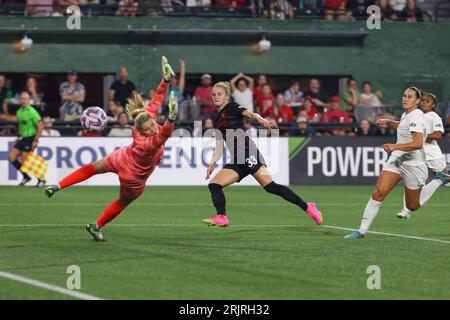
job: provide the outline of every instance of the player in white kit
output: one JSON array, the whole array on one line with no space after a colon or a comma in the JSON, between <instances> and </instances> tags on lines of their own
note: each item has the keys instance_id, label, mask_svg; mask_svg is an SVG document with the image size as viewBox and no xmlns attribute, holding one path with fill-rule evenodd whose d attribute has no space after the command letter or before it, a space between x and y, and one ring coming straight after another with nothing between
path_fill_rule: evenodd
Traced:
<instances>
[{"instance_id":1,"label":"player in white kit","mask_svg":"<svg viewBox=\"0 0 450 320\"><path fill-rule=\"evenodd\" d=\"M385 144L381 147L387 152L392 154L384 165L376 184L375 190L368 202L365 209L359 230L344 237L347 239L352 239L363 238L379 211L382 202L392 189L403 179L405 186L405 198L406 206L409 210L414 211L420 207L420 193L428 177L428 173L425 154L423 147L425 139L425 126L423 113L418 107L421 101L421 91L415 87L409 87L404 92L402 100L402 105L405 110L401 117L401 121L397 121L386 119L380 119L376 122L378 126L386 124L397 130L397 144Z\"/></svg>"},{"instance_id":2,"label":"player in white kit","mask_svg":"<svg viewBox=\"0 0 450 320\"><path fill-rule=\"evenodd\" d=\"M436 106L437 100L436 96L431 93L424 93L422 97L422 109L424 113L424 117L426 128L426 140L424 145L427 167L435 174L435 178L422 188L420 195L420 205L423 206L431 197L438 188L442 185L450 182L450 177L447 172L446 163L444 156L437 142L445 132L441 117L433 110ZM403 210L395 216L401 219L409 219L411 216L411 211L404 206Z\"/></svg>"}]
</instances>

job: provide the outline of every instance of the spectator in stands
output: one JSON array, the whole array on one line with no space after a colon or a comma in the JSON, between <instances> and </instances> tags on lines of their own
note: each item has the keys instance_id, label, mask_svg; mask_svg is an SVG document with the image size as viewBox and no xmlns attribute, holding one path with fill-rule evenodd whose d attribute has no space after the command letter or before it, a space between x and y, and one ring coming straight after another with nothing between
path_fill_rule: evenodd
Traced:
<instances>
[{"instance_id":1,"label":"spectator in stands","mask_svg":"<svg viewBox=\"0 0 450 320\"><path fill-rule=\"evenodd\" d=\"M306 115L305 116L308 120L308 122L319 122L320 118L320 114L319 113L314 105L313 100L312 102L312 97L308 96L306 97L305 98L303 104L303 110L306 111Z\"/></svg>"},{"instance_id":2,"label":"spectator in stands","mask_svg":"<svg viewBox=\"0 0 450 320\"><path fill-rule=\"evenodd\" d=\"M215 7L220 8L241 8L245 6L245 0L216 0L215 3Z\"/></svg>"},{"instance_id":3,"label":"spectator in stands","mask_svg":"<svg viewBox=\"0 0 450 320\"><path fill-rule=\"evenodd\" d=\"M352 20L365 20L368 18L367 9L369 5L369 4L368 0L350 0L347 4L347 6L346 6L348 14L350 14Z\"/></svg>"},{"instance_id":4,"label":"spectator in stands","mask_svg":"<svg viewBox=\"0 0 450 320\"><path fill-rule=\"evenodd\" d=\"M300 83L297 81L293 81L288 89L285 91L284 96L286 103L287 104L291 106L299 106L301 102L303 96L303 92L300 89Z\"/></svg>"},{"instance_id":5,"label":"spectator in stands","mask_svg":"<svg viewBox=\"0 0 450 320\"><path fill-rule=\"evenodd\" d=\"M347 20L346 11L346 5L348 1L349 0L325 0L324 7L325 10L324 13L325 20L330 21L334 20L336 16L336 20L342 21L346 21Z\"/></svg>"},{"instance_id":6,"label":"spectator in stands","mask_svg":"<svg viewBox=\"0 0 450 320\"><path fill-rule=\"evenodd\" d=\"M51 16L53 13L53 0L26 0L27 10L27 14L30 16Z\"/></svg>"},{"instance_id":7,"label":"spectator in stands","mask_svg":"<svg viewBox=\"0 0 450 320\"><path fill-rule=\"evenodd\" d=\"M388 112L381 100L382 94L381 90L377 90L374 94L372 91L372 85L369 81L365 81L362 86L362 92L360 96L360 101L362 105L368 106L376 108L376 114L377 118L382 118L395 119L396 117Z\"/></svg>"},{"instance_id":8,"label":"spectator in stands","mask_svg":"<svg viewBox=\"0 0 450 320\"><path fill-rule=\"evenodd\" d=\"M251 120L247 118L244 118L244 130L245 132L248 136L253 138L258 136L258 132L257 130L253 125Z\"/></svg>"},{"instance_id":9,"label":"spectator in stands","mask_svg":"<svg viewBox=\"0 0 450 320\"><path fill-rule=\"evenodd\" d=\"M268 109L267 114L268 115L272 117L276 123L281 124L287 124L293 122L294 122L294 115L292 110L290 106L286 105L284 95L280 93L276 95L276 99L274 105L270 108Z\"/></svg>"},{"instance_id":10,"label":"spectator in stands","mask_svg":"<svg viewBox=\"0 0 450 320\"><path fill-rule=\"evenodd\" d=\"M123 112L118 115L118 121L117 119L118 124L116 125L109 131L108 136L111 137L131 137L133 133L132 125L131 127L128 122L129 122L127 114Z\"/></svg>"},{"instance_id":11,"label":"spectator in stands","mask_svg":"<svg viewBox=\"0 0 450 320\"><path fill-rule=\"evenodd\" d=\"M254 80L250 77L241 72L231 79L230 82L232 89L232 97L236 103L240 105L245 107L252 112L254 112L253 97ZM236 84L237 81L237 86Z\"/></svg>"},{"instance_id":12,"label":"spectator in stands","mask_svg":"<svg viewBox=\"0 0 450 320\"><path fill-rule=\"evenodd\" d=\"M186 0L186 7L211 7L211 0Z\"/></svg>"},{"instance_id":13,"label":"spectator in stands","mask_svg":"<svg viewBox=\"0 0 450 320\"><path fill-rule=\"evenodd\" d=\"M347 80L347 86L339 95L339 96L341 103L341 108L349 114L353 114L354 109L359 102L360 92L358 91L357 84L356 80L355 80L351 78Z\"/></svg>"},{"instance_id":14,"label":"spectator in stands","mask_svg":"<svg viewBox=\"0 0 450 320\"><path fill-rule=\"evenodd\" d=\"M359 136L374 136L374 133L371 127L370 122L366 119L362 119L360 122L358 127L356 131L356 135Z\"/></svg>"},{"instance_id":15,"label":"spectator in stands","mask_svg":"<svg viewBox=\"0 0 450 320\"><path fill-rule=\"evenodd\" d=\"M406 0L390 0L390 5L393 9L393 10L398 12L403 10L405 8L406 4Z\"/></svg>"},{"instance_id":16,"label":"spectator in stands","mask_svg":"<svg viewBox=\"0 0 450 320\"><path fill-rule=\"evenodd\" d=\"M116 10L116 15L123 16L136 16L137 11L138 7L138 1L136 0L121 0L119 3L119 7L117 11Z\"/></svg>"},{"instance_id":17,"label":"spectator in stands","mask_svg":"<svg viewBox=\"0 0 450 320\"><path fill-rule=\"evenodd\" d=\"M384 125L382 125L378 126L375 132L375 135L378 136L394 136L396 133L395 129L394 129L390 127L386 124Z\"/></svg>"},{"instance_id":18,"label":"spectator in stands","mask_svg":"<svg viewBox=\"0 0 450 320\"><path fill-rule=\"evenodd\" d=\"M306 117L300 116L297 119L297 127L295 130L291 130L291 134L290 135L296 136L311 137L315 136L315 129L311 126L308 123L308 121Z\"/></svg>"},{"instance_id":19,"label":"spectator in stands","mask_svg":"<svg viewBox=\"0 0 450 320\"><path fill-rule=\"evenodd\" d=\"M125 107L127 103L127 99L131 97L136 91L136 87L132 81L128 80L128 71L126 67L122 66L119 70L119 79L113 82L111 86L108 94L109 102L109 111L111 115L115 118L121 113L123 112Z\"/></svg>"},{"instance_id":20,"label":"spectator in stands","mask_svg":"<svg viewBox=\"0 0 450 320\"><path fill-rule=\"evenodd\" d=\"M373 93L372 90L372 85L369 81L365 81L362 85L362 92L359 97L361 104L362 104L374 107L382 106L383 105L379 98L382 97L382 93L379 89L377 92Z\"/></svg>"},{"instance_id":21,"label":"spectator in stands","mask_svg":"<svg viewBox=\"0 0 450 320\"><path fill-rule=\"evenodd\" d=\"M0 105L1 109L0 110L0 114L8 114L7 99L7 98L6 77L2 74L0 74Z\"/></svg>"},{"instance_id":22,"label":"spectator in stands","mask_svg":"<svg viewBox=\"0 0 450 320\"><path fill-rule=\"evenodd\" d=\"M255 105L261 93L262 93L262 89L265 84L267 84L267 79L266 75L259 75L257 81L257 86L254 87L253 92L253 99Z\"/></svg>"},{"instance_id":23,"label":"spectator in stands","mask_svg":"<svg viewBox=\"0 0 450 320\"><path fill-rule=\"evenodd\" d=\"M328 108L325 108L323 112L321 118L321 122L328 123L351 123L351 118L347 113L341 109L340 105L340 101L338 96L331 96L330 101ZM335 128L331 130L331 134L340 136L345 135L346 131L343 127L341 128Z\"/></svg>"},{"instance_id":24,"label":"spectator in stands","mask_svg":"<svg viewBox=\"0 0 450 320\"><path fill-rule=\"evenodd\" d=\"M398 18L400 21L413 22L423 22L423 14L421 9L417 7L416 2L416 0L406 0L406 5L402 11L398 13Z\"/></svg>"},{"instance_id":25,"label":"spectator in stands","mask_svg":"<svg viewBox=\"0 0 450 320\"><path fill-rule=\"evenodd\" d=\"M210 74L203 74L201 78L201 86L196 87L194 94L194 99L193 103L196 104L195 108L199 108L201 115L205 117L215 118L217 111L212 102L212 78Z\"/></svg>"},{"instance_id":26,"label":"spectator in stands","mask_svg":"<svg viewBox=\"0 0 450 320\"><path fill-rule=\"evenodd\" d=\"M380 10L380 17L381 21L394 21L398 18L397 17L394 10L388 0L376 0L375 4L379 6Z\"/></svg>"},{"instance_id":27,"label":"spectator in stands","mask_svg":"<svg viewBox=\"0 0 450 320\"><path fill-rule=\"evenodd\" d=\"M142 15L153 16L157 16L161 14L161 6L162 4L160 0L142 0L138 2L140 2L141 6L140 10L139 10ZM106 0L109 1L114 1L112 0Z\"/></svg>"},{"instance_id":28,"label":"spectator in stands","mask_svg":"<svg viewBox=\"0 0 450 320\"><path fill-rule=\"evenodd\" d=\"M85 86L81 83L77 81L77 73L73 70L69 70L67 77L68 81L61 83L59 90L60 94L61 101L61 105L59 109L60 119L66 121L72 121L76 120L80 118L83 111L83 104L85 100Z\"/></svg>"},{"instance_id":29,"label":"spectator in stands","mask_svg":"<svg viewBox=\"0 0 450 320\"><path fill-rule=\"evenodd\" d=\"M199 137L204 135L206 130L212 129L214 128L214 124L213 119L207 117L202 120L202 126L200 127L195 126L194 128L193 135L195 137ZM211 136L215 136L213 135L208 135Z\"/></svg>"},{"instance_id":30,"label":"spectator in stands","mask_svg":"<svg viewBox=\"0 0 450 320\"><path fill-rule=\"evenodd\" d=\"M294 15L293 10L293 8L291 4L288 0L277 0L273 2L272 2L270 6L270 13L271 19L278 20L280 20L293 19Z\"/></svg>"},{"instance_id":31,"label":"spectator in stands","mask_svg":"<svg viewBox=\"0 0 450 320\"><path fill-rule=\"evenodd\" d=\"M26 84L25 89L30 95L30 104L34 106L41 114L45 113L45 103L43 100L44 95L40 89L37 81L36 78L32 77L28 77L26 81Z\"/></svg>"},{"instance_id":32,"label":"spectator in stands","mask_svg":"<svg viewBox=\"0 0 450 320\"><path fill-rule=\"evenodd\" d=\"M48 116L43 118L43 124L44 128L41 135L43 137L59 137L61 136L60 132L54 129L53 128L53 120L49 117Z\"/></svg>"},{"instance_id":33,"label":"spectator in stands","mask_svg":"<svg viewBox=\"0 0 450 320\"><path fill-rule=\"evenodd\" d=\"M273 96L271 88L269 84L264 84L266 85L263 85L261 94L258 97L256 104L257 113L264 117L268 116L268 110L273 106L274 100L274 96Z\"/></svg>"},{"instance_id":34,"label":"spectator in stands","mask_svg":"<svg viewBox=\"0 0 450 320\"><path fill-rule=\"evenodd\" d=\"M304 93L305 96L310 96L312 99L312 101L316 107L320 109L319 111L328 106L328 101L329 97L327 92L321 89L321 85L319 80L316 78L312 78L309 82L309 90Z\"/></svg>"},{"instance_id":35,"label":"spectator in stands","mask_svg":"<svg viewBox=\"0 0 450 320\"><path fill-rule=\"evenodd\" d=\"M67 12L67 8L72 5L82 6L86 4L87 4L87 0L56 0L53 2L54 6L54 12L53 16L58 16L65 15Z\"/></svg>"}]
</instances>

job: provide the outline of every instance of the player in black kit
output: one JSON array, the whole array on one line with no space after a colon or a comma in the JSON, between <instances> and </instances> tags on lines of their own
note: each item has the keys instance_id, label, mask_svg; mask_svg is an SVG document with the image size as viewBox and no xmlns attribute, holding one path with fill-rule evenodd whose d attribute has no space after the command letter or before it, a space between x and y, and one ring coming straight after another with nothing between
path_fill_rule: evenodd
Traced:
<instances>
[{"instance_id":1,"label":"player in black kit","mask_svg":"<svg viewBox=\"0 0 450 320\"><path fill-rule=\"evenodd\" d=\"M210 218L204 220L204 223L209 226L227 227L229 223L226 213L226 200L223 192L223 188L236 182L240 181L248 175L252 175L267 192L280 196L286 200L300 207L320 225L322 222L322 215L317 209L314 203L306 203L288 187L275 183L254 141L245 134L243 121L245 117L255 121L269 131L276 126L275 123L265 119L258 114L252 112L234 102L231 101L231 88L229 82L220 82L215 84L212 90L213 105L218 108L220 117L216 126L220 133L216 132L216 148L212 159L207 170L207 174L206 179L208 179L214 170L216 163L222 156L225 142L231 154L231 162L225 165L212 179L208 185L217 214Z\"/></svg>"}]
</instances>

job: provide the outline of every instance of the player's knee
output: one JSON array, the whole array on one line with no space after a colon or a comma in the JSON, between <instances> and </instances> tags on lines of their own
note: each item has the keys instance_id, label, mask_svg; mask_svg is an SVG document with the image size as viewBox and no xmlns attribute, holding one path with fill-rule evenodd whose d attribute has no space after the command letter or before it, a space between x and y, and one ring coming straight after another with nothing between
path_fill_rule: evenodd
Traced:
<instances>
[{"instance_id":1,"label":"player's knee","mask_svg":"<svg viewBox=\"0 0 450 320\"><path fill-rule=\"evenodd\" d=\"M384 190L380 189L377 188L372 195L372 199L379 202L385 201L384 200L387 194Z\"/></svg>"},{"instance_id":2,"label":"player's knee","mask_svg":"<svg viewBox=\"0 0 450 320\"><path fill-rule=\"evenodd\" d=\"M127 206L137 198L138 197L120 197L119 200L120 204L125 207Z\"/></svg>"},{"instance_id":3,"label":"player's knee","mask_svg":"<svg viewBox=\"0 0 450 320\"><path fill-rule=\"evenodd\" d=\"M211 193L221 192L223 188L220 184L214 183L210 183L209 182L208 187Z\"/></svg>"},{"instance_id":4,"label":"player's knee","mask_svg":"<svg viewBox=\"0 0 450 320\"><path fill-rule=\"evenodd\" d=\"M270 193L274 193L274 191L275 191L277 187L277 183L276 183L273 181L271 182L265 186L264 185L264 190L265 188L266 192Z\"/></svg>"}]
</instances>

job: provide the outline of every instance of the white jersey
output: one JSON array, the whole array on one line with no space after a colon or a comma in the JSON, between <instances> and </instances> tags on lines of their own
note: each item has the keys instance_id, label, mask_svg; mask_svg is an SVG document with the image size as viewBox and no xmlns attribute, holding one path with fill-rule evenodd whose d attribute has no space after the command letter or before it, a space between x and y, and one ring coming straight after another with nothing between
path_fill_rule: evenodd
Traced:
<instances>
[{"instance_id":1,"label":"white jersey","mask_svg":"<svg viewBox=\"0 0 450 320\"><path fill-rule=\"evenodd\" d=\"M417 109L407 114L405 111L402 115L399 125L397 129L397 144L409 143L413 141L411 132L418 132L423 134L423 140L425 143L426 135L424 115L422 111ZM391 155L392 159L398 159L400 163L411 166L418 166L426 164L426 159L425 152L423 148L411 151L405 151L397 150L393 151Z\"/></svg>"},{"instance_id":2,"label":"white jersey","mask_svg":"<svg viewBox=\"0 0 450 320\"><path fill-rule=\"evenodd\" d=\"M442 120L436 112L433 111L426 113L425 112L424 117L426 129L426 136L434 132L439 131L443 133L445 132L443 126ZM443 156L442 152L436 140L429 141L425 141L424 148L426 156L426 160L433 160L442 158Z\"/></svg>"}]
</instances>

